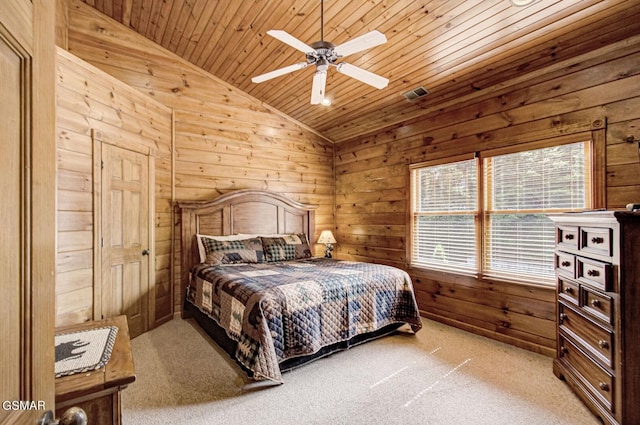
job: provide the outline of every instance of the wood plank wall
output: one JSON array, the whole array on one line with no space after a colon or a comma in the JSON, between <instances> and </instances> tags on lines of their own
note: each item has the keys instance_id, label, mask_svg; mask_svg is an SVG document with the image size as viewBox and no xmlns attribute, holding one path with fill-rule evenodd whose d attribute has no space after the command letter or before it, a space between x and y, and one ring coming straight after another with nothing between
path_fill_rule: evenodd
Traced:
<instances>
[{"instance_id":1,"label":"wood plank wall","mask_svg":"<svg viewBox=\"0 0 640 425\"><path fill-rule=\"evenodd\" d=\"M100 133L102 139L117 144L128 143L146 147L155 151L155 281L150 283L150 295L155 301L155 316L148 321L151 327L173 316L170 283L171 234L172 140L172 111L165 106L63 50L58 48L57 63L57 229L56 327L99 318L100 311L94 312L94 177L94 157L92 131Z\"/></svg>"},{"instance_id":2,"label":"wood plank wall","mask_svg":"<svg viewBox=\"0 0 640 425\"><path fill-rule=\"evenodd\" d=\"M640 140L640 68L640 45L636 38L607 47L594 46L594 53L553 65L542 72L515 77L511 83L486 89L446 108L375 134L362 135L335 147L335 181L333 167L334 147L323 138L273 111L241 92L212 77L74 0L69 0L68 50L175 110L175 199L207 199L236 188L259 188L276 190L303 202L319 204L316 229L336 228L338 257L385 263L406 268L406 217L408 193L408 164L430 159L560 135L565 131L588 131L591 120L606 116L606 207L615 208L640 200L640 163L637 144L623 141L631 135ZM410 269L423 316L550 355L555 345L553 289L532 286L521 286ZM179 311L182 294L175 294L175 310ZM180 274L176 266L173 279Z\"/></svg>"},{"instance_id":3,"label":"wood plank wall","mask_svg":"<svg viewBox=\"0 0 640 425\"><path fill-rule=\"evenodd\" d=\"M433 111L423 118L410 121L383 132L358 137L336 146L336 221L337 255L342 258L385 263L406 268L407 216L409 193L408 164L566 134L589 130L589 120L606 116L606 207L623 208L627 202L640 202L640 157L638 143L640 136L640 36L609 46L595 46L592 53L531 74L518 76L512 82L488 89L489 97L481 93L462 99L464 103ZM481 334L551 355L555 347L555 310L553 289L504 283L414 269L408 271L413 278L422 315ZM636 142L630 143L624 140L632 135Z\"/></svg>"},{"instance_id":4,"label":"wood plank wall","mask_svg":"<svg viewBox=\"0 0 640 425\"><path fill-rule=\"evenodd\" d=\"M316 231L334 227L333 144L293 120L266 107L253 98L208 74L145 38L78 1L70 0L69 5L68 48L70 52L91 63L132 87L170 107L175 111L175 200L198 200L211 199L223 193L238 189L265 189L282 193L301 202L318 205L316 216ZM174 263L175 291L179 288L179 252L175 251ZM181 311L183 294L175 293L175 312ZM179 222L176 224L175 238L180 238ZM174 246L180 248L180 241L176 240ZM318 235L312 235L311 242L315 241ZM318 254L323 247L317 246Z\"/></svg>"}]
</instances>

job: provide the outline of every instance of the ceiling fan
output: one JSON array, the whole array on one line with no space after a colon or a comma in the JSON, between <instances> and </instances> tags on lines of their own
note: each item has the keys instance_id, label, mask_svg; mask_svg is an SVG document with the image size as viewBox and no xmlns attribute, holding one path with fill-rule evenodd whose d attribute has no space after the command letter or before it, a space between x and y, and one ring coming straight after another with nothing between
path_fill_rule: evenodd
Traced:
<instances>
[{"instance_id":1,"label":"ceiling fan","mask_svg":"<svg viewBox=\"0 0 640 425\"><path fill-rule=\"evenodd\" d=\"M311 98L311 104L321 104L325 97L326 76L329 66L334 66L339 72L379 89L385 88L390 80L345 62L336 63L337 59L383 44L387 41L385 35L376 30L367 33L337 46L324 40L324 15L323 0L321 0L321 40L308 45L282 30L268 30L267 34L306 54L306 61L287 66L252 78L252 82L259 83L284 75L311 65L316 65L316 70L313 79Z\"/></svg>"}]
</instances>

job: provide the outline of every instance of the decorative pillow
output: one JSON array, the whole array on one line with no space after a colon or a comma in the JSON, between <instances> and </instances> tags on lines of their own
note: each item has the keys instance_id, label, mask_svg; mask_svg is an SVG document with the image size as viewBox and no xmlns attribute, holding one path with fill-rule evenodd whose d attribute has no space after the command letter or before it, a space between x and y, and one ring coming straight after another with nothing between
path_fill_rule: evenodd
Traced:
<instances>
[{"instance_id":1,"label":"decorative pillow","mask_svg":"<svg viewBox=\"0 0 640 425\"><path fill-rule=\"evenodd\" d=\"M306 235L303 233L276 237L261 237L266 261L270 262L279 261L285 261L312 257L312 255Z\"/></svg>"},{"instance_id":2,"label":"decorative pillow","mask_svg":"<svg viewBox=\"0 0 640 425\"><path fill-rule=\"evenodd\" d=\"M264 261L264 254L261 239L255 238L240 240L219 240L212 238L202 238L206 254L205 263L213 265L245 263L258 263Z\"/></svg>"},{"instance_id":3,"label":"decorative pillow","mask_svg":"<svg viewBox=\"0 0 640 425\"><path fill-rule=\"evenodd\" d=\"M227 241L248 239L250 236L240 235L216 236L205 235L201 234L196 234L197 241L199 253L200 263L206 263L206 251L203 242L204 238L214 239L220 241Z\"/></svg>"}]
</instances>

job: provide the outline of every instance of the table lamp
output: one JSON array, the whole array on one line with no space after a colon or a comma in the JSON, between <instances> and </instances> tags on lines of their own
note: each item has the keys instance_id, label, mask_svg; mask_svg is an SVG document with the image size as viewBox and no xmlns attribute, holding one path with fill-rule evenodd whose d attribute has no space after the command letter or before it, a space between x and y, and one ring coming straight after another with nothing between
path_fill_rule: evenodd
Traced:
<instances>
[{"instance_id":1,"label":"table lamp","mask_svg":"<svg viewBox=\"0 0 640 425\"><path fill-rule=\"evenodd\" d=\"M330 230L325 230L321 232L321 233L317 243L324 244L325 246L325 258L332 258L331 252L333 249L333 244L337 242Z\"/></svg>"}]
</instances>

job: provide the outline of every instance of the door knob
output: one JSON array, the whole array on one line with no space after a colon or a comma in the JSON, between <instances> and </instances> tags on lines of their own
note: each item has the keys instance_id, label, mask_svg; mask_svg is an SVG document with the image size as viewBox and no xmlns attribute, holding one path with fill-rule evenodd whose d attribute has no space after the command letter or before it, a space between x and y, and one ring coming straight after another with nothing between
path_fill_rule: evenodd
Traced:
<instances>
[{"instance_id":1,"label":"door knob","mask_svg":"<svg viewBox=\"0 0 640 425\"><path fill-rule=\"evenodd\" d=\"M148 249L144 249L142 252L142 255L148 256L150 253Z\"/></svg>"},{"instance_id":2,"label":"door knob","mask_svg":"<svg viewBox=\"0 0 640 425\"><path fill-rule=\"evenodd\" d=\"M45 412L39 420L37 425L87 425L88 419L86 414L84 410L78 407L71 407L65 411L61 419L57 422L54 418L53 412L49 410Z\"/></svg>"}]
</instances>

